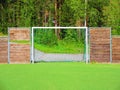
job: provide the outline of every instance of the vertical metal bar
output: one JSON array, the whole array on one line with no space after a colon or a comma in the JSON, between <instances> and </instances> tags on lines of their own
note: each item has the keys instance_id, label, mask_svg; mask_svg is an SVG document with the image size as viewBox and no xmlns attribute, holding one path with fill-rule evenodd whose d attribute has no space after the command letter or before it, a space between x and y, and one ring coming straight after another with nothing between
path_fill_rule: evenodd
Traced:
<instances>
[{"instance_id":1,"label":"vertical metal bar","mask_svg":"<svg viewBox=\"0 0 120 90\"><path fill-rule=\"evenodd\" d=\"M30 63L32 59L32 49L31 51L32 47L32 34L31 36L32 32L31 30L33 29L29 27L30 33L29 32L30 38L29 42L30 44Z\"/></svg>"},{"instance_id":2,"label":"vertical metal bar","mask_svg":"<svg viewBox=\"0 0 120 90\"><path fill-rule=\"evenodd\" d=\"M88 60L90 63L90 28L88 28L88 58L89 56Z\"/></svg>"},{"instance_id":3,"label":"vertical metal bar","mask_svg":"<svg viewBox=\"0 0 120 90\"><path fill-rule=\"evenodd\" d=\"M111 31L111 27L110 29L110 63L112 63L112 36L111 33L112 35Z\"/></svg>"},{"instance_id":4,"label":"vertical metal bar","mask_svg":"<svg viewBox=\"0 0 120 90\"><path fill-rule=\"evenodd\" d=\"M32 26L32 63L34 63L34 28Z\"/></svg>"},{"instance_id":5,"label":"vertical metal bar","mask_svg":"<svg viewBox=\"0 0 120 90\"><path fill-rule=\"evenodd\" d=\"M85 0L85 18L84 25L86 28L87 24L87 17L86 19L87 15L87 0Z\"/></svg>"},{"instance_id":6,"label":"vertical metal bar","mask_svg":"<svg viewBox=\"0 0 120 90\"><path fill-rule=\"evenodd\" d=\"M10 31L9 33L10 29L8 26L8 62L10 65Z\"/></svg>"},{"instance_id":7,"label":"vertical metal bar","mask_svg":"<svg viewBox=\"0 0 120 90\"><path fill-rule=\"evenodd\" d=\"M86 26L86 64L88 64L88 28Z\"/></svg>"}]
</instances>

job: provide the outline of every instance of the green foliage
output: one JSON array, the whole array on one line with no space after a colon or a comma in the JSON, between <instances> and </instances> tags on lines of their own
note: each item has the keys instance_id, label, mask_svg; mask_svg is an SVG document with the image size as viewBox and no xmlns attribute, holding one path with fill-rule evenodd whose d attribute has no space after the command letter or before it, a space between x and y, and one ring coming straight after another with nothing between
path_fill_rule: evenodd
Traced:
<instances>
[{"instance_id":1,"label":"green foliage","mask_svg":"<svg viewBox=\"0 0 120 90\"><path fill-rule=\"evenodd\" d=\"M112 34L115 35L120 35L120 1L118 0L110 0L110 2L109 6L104 7L104 15L107 17L105 21L106 26L112 27L112 31L113 29Z\"/></svg>"},{"instance_id":2,"label":"green foliage","mask_svg":"<svg viewBox=\"0 0 120 90\"><path fill-rule=\"evenodd\" d=\"M104 15L103 9L104 7L109 5L109 0L88 0L88 6L87 10L88 12L87 11L88 15L87 13L88 17L87 15L88 19L88 26L93 27L101 27L106 25L104 25L104 21L103 21L105 16Z\"/></svg>"},{"instance_id":3,"label":"green foliage","mask_svg":"<svg viewBox=\"0 0 120 90\"><path fill-rule=\"evenodd\" d=\"M0 36L7 36L7 34L0 33Z\"/></svg>"},{"instance_id":4,"label":"green foliage","mask_svg":"<svg viewBox=\"0 0 120 90\"><path fill-rule=\"evenodd\" d=\"M65 39L64 37L65 42L69 43L76 42L77 41L77 37L75 36L77 36L77 32L74 31L76 30L66 30Z\"/></svg>"},{"instance_id":5,"label":"green foliage","mask_svg":"<svg viewBox=\"0 0 120 90\"><path fill-rule=\"evenodd\" d=\"M85 10L84 9L85 5L84 7L84 2L83 4L81 0L65 0L63 5L62 6L61 11L62 9L62 15L60 19L61 21L60 22L62 26L76 26L76 23L77 21L81 21L79 22L83 23ZM78 26L82 25L80 24L78 25L77 26Z\"/></svg>"},{"instance_id":6,"label":"green foliage","mask_svg":"<svg viewBox=\"0 0 120 90\"><path fill-rule=\"evenodd\" d=\"M54 30L50 29L52 30L46 29L36 29L34 33L35 33L35 39L34 37L35 44L35 48L39 50L48 53L46 52L51 53L49 52L54 53L84 53L84 44L85 36L84 38L85 33L83 32L86 30L79 30L79 33L78 30L71 29L65 30L60 30L61 34L60 32L60 36L61 38L60 39L56 37L55 32L54 34Z\"/></svg>"},{"instance_id":7,"label":"green foliage","mask_svg":"<svg viewBox=\"0 0 120 90\"><path fill-rule=\"evenodd\" d=\"M61 26L84 26L85 17L86 17L87 21L87 26L92 27L112 27L113 30L116 30L115 32L113 31L113 34L120 34L120 9L119 11L120 5L120 1L118 0L87 0L86 13L87 15L85 16L85 0L4 0L0 1L0 32L4 33L2 34L7 34L7 31L8 27L23 27L42 26L56 26L54 25Z\"/></svg>"},{"instance_id":8,"label":"green foliage","mask_svg":"<svg viewBox=\"0 0 120 90\"><path fill-rule=\"evenodd\" d=\"M41 44L50 46L57 45L57 38L54 33L54 30L46 30L42 29L40 30L36 30L35 33L35 41L37 44Z\"/></svg>"}]
</instances>

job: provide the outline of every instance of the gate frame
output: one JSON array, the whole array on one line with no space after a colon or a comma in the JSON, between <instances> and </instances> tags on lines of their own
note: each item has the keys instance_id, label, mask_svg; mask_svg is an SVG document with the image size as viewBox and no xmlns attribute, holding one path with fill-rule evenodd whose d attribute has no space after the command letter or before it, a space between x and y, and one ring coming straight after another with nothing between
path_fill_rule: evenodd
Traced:
<instances>
[{"instance_id":1,"label":"gate frame","mask_svg":"<svg viewBox=\"0 0 120 90\"><path fill-rule=\"evenodd\" d=\"M89 52L88 49L89 51L88 46L88 39L89 41L88 36L88 27L32 27L32 32L30 33L32 33L31 37L32 41L30 42L32 42L31 49L31 54L32 54L31 58L33 65L35 60L34 57L34 29L85 29L86 33L85 31L85 42L86 46L85 44L86 48L86 60L85 61L87 65L89 61L89 54L88 56Z\"/></svg>"}]
</instances>

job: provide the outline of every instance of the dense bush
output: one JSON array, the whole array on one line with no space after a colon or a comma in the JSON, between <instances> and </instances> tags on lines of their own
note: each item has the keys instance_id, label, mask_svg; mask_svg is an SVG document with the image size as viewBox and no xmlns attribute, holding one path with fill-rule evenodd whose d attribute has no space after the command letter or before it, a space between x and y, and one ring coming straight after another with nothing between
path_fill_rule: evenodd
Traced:
<instances>
[{"instance_id":1,"label":"dense bush","mask_svg":"<svg viewBox=\"0 0 120 90\"><path fill-rule=\"evenodd\" d=\"M48 30L42 29L38 30L35 30L34 34L35 32L35 40L34 38L35 42L35 43L40 44L47 45L48 46L52 46L60 44L60 43L65 44L80 43L84 44L85 37L85 33L83 32L86 30L81 30L77 31L79 30L70 29L66 30L62 30L60 31L60 35L58 35L62 38L58 38L55 34L55 31L54 30L46 29Z\"/></svg>"},{"instance_id":2,"label":"dense bush","mask_svg":"<svg viewBox=\"0 0 120 90\"><path fill-rule=\"evenodd\" d=\"M54 30L46 30L42 29L40 30L36 30L35 33L35 39L34 39L37 44L42 44L50 46L57 45L58 44L57 39L57 38L54 33Z\"/></svg>"}]
</instances>

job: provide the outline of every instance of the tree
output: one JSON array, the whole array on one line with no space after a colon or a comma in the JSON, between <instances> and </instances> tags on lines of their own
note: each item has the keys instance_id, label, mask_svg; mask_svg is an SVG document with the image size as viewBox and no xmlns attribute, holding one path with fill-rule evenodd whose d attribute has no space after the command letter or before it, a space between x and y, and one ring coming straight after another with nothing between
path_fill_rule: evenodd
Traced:
<instances>
[{"instance_id":1,"label":"tree","mask_svg":"<svg viewBox=\"0 0 120 90\"><path fill-rule=\"evenodd\" d=\"M62 15L60 19L60 24L63 26L83 26L84 21L84 17L85 9L84 2L81 0L64 0L64 2L61 9L61 15Z\"/></svg>"},{"instance_id":2,"label":"tree","mask_svg":"<svg viewBox=\"0 0 120 90\"><path fill-rule=\"evenodd\" d=\"M6 12L7 10L6 11L8 3L6 0L1 0L0 3L0 12L1 10L0 17L0 32L5 33L3 34L7 33L7 29L6 31L5 28L7 25L6 13L8 12Z\"/></svg>"},{"instance_id":3,"label":"tree","mask_svg":"<svg viewBox=\"0 0 120 90\"><path fill-rule=\"evenodd\" d=\"M113 0L115 1L111 0L110 1L110 2L109 6L104 7L104 14L106 17L104 20L106 26L111 27L112 27L112 33L115 34L119 34L120 36L120 1L118 0Z\"/></svg>"},{"instance_id":4,"label":"tree","mask_svg":"<svg viewBox=\"0 0 120 90\"><path fill-rule=\"evenodd\" d=\"M88 6L87 11L88 25L90 27L100 27L105 26L104 21L103 22L104 17L105 17L103 13L103 9L104 7L109 5L109 0L88 0Z\"/></svg>"},{"instance_id":5,"label":"tree","mask_svg":"<svg viewBox=\"0 0 120 90\"><path fill-rule=\"evenodd\" d=\"M85 0L0 0L0 32L7 33L7 28L10 27L23 27L42 26L84 26L85 16ZM117 31L114 33L119 33L120 25L120 19L119 14L120 16L120 9L119 11L120 5L120 1L118 0L86 0L88 1L87 8L87 25L90 27L96 27L100 26L100 27L104 26L108 26L113 28L113 29ZM55 32L57 37L60 39L62 34L65 34L64 29L63 31L59 30L56 30ZM81 31L80 33L78 29L78 31L80 37Z\"/></svg>"}]
</instances>

